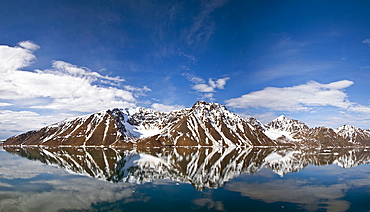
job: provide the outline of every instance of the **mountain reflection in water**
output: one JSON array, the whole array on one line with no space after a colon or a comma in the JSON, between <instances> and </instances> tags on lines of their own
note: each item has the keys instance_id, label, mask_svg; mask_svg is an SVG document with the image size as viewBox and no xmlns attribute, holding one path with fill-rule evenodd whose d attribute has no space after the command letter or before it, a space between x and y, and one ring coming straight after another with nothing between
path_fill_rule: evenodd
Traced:
<instances>
[{"instance_id":1,"label":"mountain reflection in water","mask_svg":"<svg viewBox=\"0 0 370 212\"><path fill-rule=\"evenodd\" d=\"M228 181L244 173L254 174L263 168L267 168L282 176L290 172L298 172L304 169L309 164L320 166L334 164L346 168L370 163L370 152L366 149L359 148L355 149L340 148L336 149L300 149L278 148L187 148L157 148L137 149L86 147L60 147L56 148L44 147L16 147L4 146L5 151L33 160L38 160L43 163L61 168L70 172L117 183L124 182L139 184L161 179L168 179L192 184L198 190L221 187Z\"/></svg>"}]
</instances>

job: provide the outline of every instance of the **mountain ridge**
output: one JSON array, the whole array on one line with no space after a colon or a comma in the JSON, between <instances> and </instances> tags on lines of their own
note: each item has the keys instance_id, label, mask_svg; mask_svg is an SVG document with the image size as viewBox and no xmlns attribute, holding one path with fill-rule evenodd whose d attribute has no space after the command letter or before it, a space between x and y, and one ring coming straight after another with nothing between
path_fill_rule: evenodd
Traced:
<instances>
[{"instance_id":1,"label":"mountain ridge","mask_svg":"<svg viewBox=\"0 0 370 212\"><path fill-rule=\"evenodd\" d=\"M126 146L130 147L139 146L223 146L227 147L236 146L329 146L335 147L358 146L370 146L370 131L348 125L335 129L323 127L310 128L304 123L298 120L288 118L282 115L270 122L265 124L252 117L245 120L222 105L217 103L209 103L202 101L198 101L192 107L168 112L162 112L142 107L121 109L117 108L68 119L42 128L11 137L5 140L4 145L34 145L57 146Z\"/></svg>"}]
</instances>

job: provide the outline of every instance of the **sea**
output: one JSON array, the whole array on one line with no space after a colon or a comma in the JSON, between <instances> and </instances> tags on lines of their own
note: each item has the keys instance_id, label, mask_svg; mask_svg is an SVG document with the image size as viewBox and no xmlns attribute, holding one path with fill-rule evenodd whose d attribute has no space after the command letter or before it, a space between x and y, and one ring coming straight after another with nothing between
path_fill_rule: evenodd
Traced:
<instances>
[{"instance_id":1,"label":"sea","mask_svg":"<svg viewBox=\"0 0 370 212\"><path fill-rule=\"evenodd\" d=\"M80 147L5 146L0 150L0 211L30 211L45 212L56 211L60 212L73 211L162 211L176 212L189 211L357 211L370 211L370 148L244 148L200 147L135 148Z\"/></svg>"}]
</instances>

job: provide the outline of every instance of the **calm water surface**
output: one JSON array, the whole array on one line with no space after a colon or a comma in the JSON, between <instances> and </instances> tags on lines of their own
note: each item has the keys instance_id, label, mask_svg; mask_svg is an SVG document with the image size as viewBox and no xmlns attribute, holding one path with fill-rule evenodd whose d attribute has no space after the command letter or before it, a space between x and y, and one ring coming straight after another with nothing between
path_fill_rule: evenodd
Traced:
<instances>
[{"instance_id":1,"label":"calm water surface","mask_svg":"<svg viewBox=\"0 0 370 212\"><path fill-rule=\"evenodd\" d=\"M145 149L74 148L4 147L0 154L0 207L2 211L370 211L370 165L370 150L364 149L316 149L304 150L300 149L256 148L227 149L223 148L167 148Z\"/></svg>"}]
</instances>

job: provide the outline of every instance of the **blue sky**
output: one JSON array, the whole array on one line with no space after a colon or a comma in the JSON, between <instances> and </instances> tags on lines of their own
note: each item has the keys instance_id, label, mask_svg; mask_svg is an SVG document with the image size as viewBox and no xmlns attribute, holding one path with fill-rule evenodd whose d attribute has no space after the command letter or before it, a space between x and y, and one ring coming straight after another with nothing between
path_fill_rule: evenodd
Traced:
<instances>
[{"instance_id":1,"label":"blue sky","mask_svg":"<svg viewBox=\"0 0 370 212\"><path fill-rule=\"evenodd\" d=\"M107 0L54 1L50 0L5 0L0 4L0 139L71 117L117 107L121 108L139 106L165 111L192 106L197 100L202 100L224 104L228 109L245 117L253 116L265 123L282 114L303 121L311 127L317 126L338 127L344 124L370 129L370 3L366 1L271 1L199 0L195 1Z\"/></svg>"}]
</instances>

